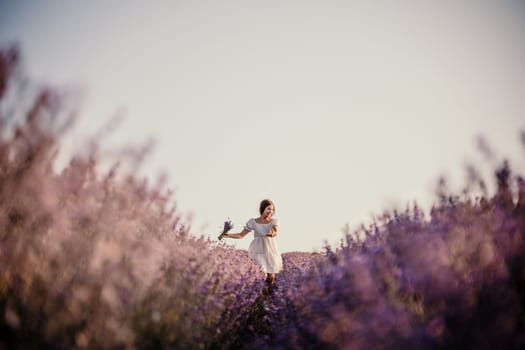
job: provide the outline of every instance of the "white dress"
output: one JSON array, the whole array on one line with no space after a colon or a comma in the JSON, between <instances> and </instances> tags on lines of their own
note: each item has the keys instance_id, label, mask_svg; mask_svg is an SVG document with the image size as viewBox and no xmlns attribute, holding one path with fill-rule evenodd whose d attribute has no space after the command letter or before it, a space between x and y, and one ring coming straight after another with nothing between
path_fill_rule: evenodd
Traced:
<instances>
[{"instance_id":1,"label":"white dress","mask_svg":"<svg viewBox=\"0 0 525 350\"><path fill-rule=\"evenodd\" d=\"M254 231L254 238L249 247L249 252L252 257L261 267L265 273L279 273L282 269L282 258L275 241L273 237L266 236L271 229L273 225L278 225L278 219L272 219L271 223L263 224L257 223L253 217L246 224L244 228L250 231Z\"/></svg>"}]
</instances>

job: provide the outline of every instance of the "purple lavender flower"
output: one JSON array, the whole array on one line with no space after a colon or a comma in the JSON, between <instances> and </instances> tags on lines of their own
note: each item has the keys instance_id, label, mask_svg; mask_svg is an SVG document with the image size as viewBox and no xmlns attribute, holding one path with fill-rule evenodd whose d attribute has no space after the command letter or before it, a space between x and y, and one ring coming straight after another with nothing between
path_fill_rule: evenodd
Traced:
<instances>
[{"instance_id":1,"label":"purple lavender flower","mask_svg":"<svg viewBox=\"0 0 525 350\"><path fill-rule=\"evenodd\" d=\"M219 236L218 239L221 240L225 234L233 228L233 222L232 224L231 220L228 220L224 222L223 230Z\"/></svg>"}]
</instances>

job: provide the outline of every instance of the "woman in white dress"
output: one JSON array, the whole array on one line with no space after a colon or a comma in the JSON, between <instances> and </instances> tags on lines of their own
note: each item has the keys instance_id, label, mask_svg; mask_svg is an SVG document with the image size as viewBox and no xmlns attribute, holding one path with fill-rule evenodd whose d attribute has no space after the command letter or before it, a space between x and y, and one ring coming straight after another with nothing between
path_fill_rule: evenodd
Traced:
<instances>
[{"instance_id":1,"label":"woman in white dress","mask_svg":"<svg viewBox=\"0 0 525 350\"><path fill-rule=\"evenodd\" d=\"M254 230L254 238L249 247L250 256L259 264L266 275L266 281L270 292L273 288L275 280L275 274L282 270L282 258L274 239L277 235L279 226L277 219L273 218L275 207L272 201L268 199L264 199L260 204L259 210L260 216L256 218L251 218L246 224L241 232L237 233L223 234L224 237L240 239L250 232Z\"/></svg>"}]
</instances>

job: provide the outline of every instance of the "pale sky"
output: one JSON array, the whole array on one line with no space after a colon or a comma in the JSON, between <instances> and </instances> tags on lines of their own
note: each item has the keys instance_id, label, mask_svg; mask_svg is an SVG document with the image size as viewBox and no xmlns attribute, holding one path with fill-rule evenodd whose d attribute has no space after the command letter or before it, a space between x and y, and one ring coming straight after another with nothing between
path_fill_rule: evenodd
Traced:
<instances>
[{"instance_id":1,"label":"pale sky","mask_svg":"<svg viewBox=\"0 0 525 350\"><path fill-rule=\"evenodd\" d=\"M525 5L516 1L409 1L402 2L380 1L95 1L0 1L0 44L19 42L30 77L59 86L85 89L81 120L74 136L75 144L124 107L126 118L110 140L118 144L155 139L156 147L144 170L149 177L166 170L180 210L193 216L193 233L216 236L226 218L233 220L237 233L248 219L258 215L258 203L264 198L273 198L282 228L277 242L282 252L321 249L324 240L337 243L347 222L352 228L393 206L403 207L415 200L429 207L439 175L448 175L458 190L464 183L464 162L471 160L487 170L494 164L484 162L476 148L476 137L483 134L499 156L510 158L513 168L525 170L525 152L519 141L519 131L525 129ZM230 241L245 250L252 238Z\"/></svg>"}]
</instances>

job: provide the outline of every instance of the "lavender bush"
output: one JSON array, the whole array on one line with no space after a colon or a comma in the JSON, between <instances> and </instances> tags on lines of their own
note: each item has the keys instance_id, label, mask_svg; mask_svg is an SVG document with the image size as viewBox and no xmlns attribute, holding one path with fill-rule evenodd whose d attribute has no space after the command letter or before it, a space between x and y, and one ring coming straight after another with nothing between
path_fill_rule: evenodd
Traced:
<instances>
[{"instance_id":1,"label":"lavender bush","mask_svg":"<svg viewBox=\"0 0 525 350\"><path fill-rule=\"evenodd\" d=\"M267 347L278 346L279 341L286 342L285 348L348 348L357 349L380 348L394 349L447 348L474 348L483 349L506 348L524 348L525 334L523 320L525 289L524 261L525 207L525 187L522 177L516 177L517 193L510 192L511 171L506 162L496 173L498 189L494 197L460 201L456 198L443 198L441 203L432 209L429 220L417 207L404 213L385 216L381 222L351 233L347 231L344 243L335 251L327 247L327 259L315 269L302 276L298 287L288 289L287 297L295 313L288 327L276 334L276 341Z\"/></svg>"},{"instance_id":2,"label":"lavender bush","mask_svg":"<svg viewBox=\"0 0 525 350\"><path fill-rule=\"evenodd\" d=\"M238 325L244 314L235 311L244 310L255 298L259 290L257 268L245 252L230 253L233 249L193 235L171 204L170 193L160 186L151 186L129 174L120 174L112 168L107 174L98 171L96 154L75 158L61 173L54 173L53 166L64 124L58 124L62 97L50 89L42 89L37 92L22 120L14 120L11 114L21 99L32 95L23 90L23 77L19 76L18 55L13 51L1 51L0 56L0 95L2 104L0 154L0 284L0 347L17 348L61 348L164 347L205 348Z\"/></svg>"},{"instance_id":3,"label":"lavender bush","mask_svg":"<svg viewBox=\"0 0 525 350\"><path fill-rule=\"evenodd\" d=\"M53 349L99 348L284 349L361 349L524 348L525 255L524 250L525 218L525 180L513 174L507 162L496 170L497 191L490 196L482 180L471 171L473 181L480 183L482 195L477 197L464 193L458 197L440 183L439 201L428 214L416 206L403 212L386 213L368 226L346 231L339 247L326 246L325 253L295 252L283 254L284 269L278 276L274 292L264 293L264 276L246 252L193 233L176 208L170 192L160 183L154 186L121 170L101 171L100 154L94 151L74 158L66 168L57 173L53 167L62 135L72 123L62 117L64 98L52 89L34 88L29 93L16 50L2 50L0 58L0 348Z\"/></svg>"}]
</instances>

